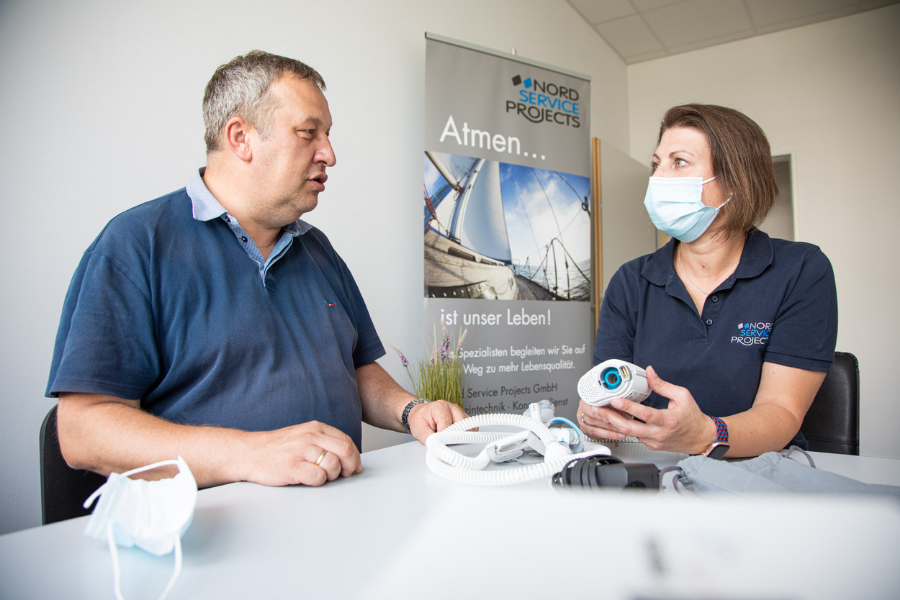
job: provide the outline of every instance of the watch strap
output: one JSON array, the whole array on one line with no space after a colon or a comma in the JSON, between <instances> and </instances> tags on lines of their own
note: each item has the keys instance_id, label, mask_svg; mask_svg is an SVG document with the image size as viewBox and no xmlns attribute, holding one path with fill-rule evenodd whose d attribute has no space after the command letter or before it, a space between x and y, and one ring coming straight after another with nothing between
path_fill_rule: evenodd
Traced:
<instances>
[{"instance_id":1,"label":"watch strap","mask_svg":"<svg viewBox=\"0 0 900 600\"><path fill-rule=\"evenodd\" d=\"M728 443L729 439L729 435L727 426L725 422L720 418L716 417L711 417L714 422L716 426L717 434L716 442Z\"/></svg>"},{"instance_id":2,"label":"watch strap","mask_svg":"<svg viewBox=\"0 0 900 600\"><path fill-rule=\"evenodd\" d=\"M721 418L710 416L716 427L717 439L700 455L715 459L721 459L727 452L730 448L729 439L729 435L727 425Z\"/></svg>"},{"instance_id":3,"label":"watch strap","mask_svg":"<svg viewBox=\"0 0 900 600\"><path fill-rule=\"evenodd\" d=\"M408 403L405 407L402 413L401 419L401 423L406 433L411 433L408 421L409 414L413 407L419 404L427 403L431 402L429 400L422 398L416 398Z\"/></svg>"}]
</instances>

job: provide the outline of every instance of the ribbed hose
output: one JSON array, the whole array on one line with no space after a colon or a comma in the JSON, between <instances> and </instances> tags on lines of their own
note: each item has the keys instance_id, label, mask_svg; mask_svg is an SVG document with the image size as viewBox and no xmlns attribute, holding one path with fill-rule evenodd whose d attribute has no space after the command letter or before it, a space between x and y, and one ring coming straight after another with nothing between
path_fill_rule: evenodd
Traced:
<instances>
[{"instance_id":1,"label":"ribbed hose","mask_svg":"<svg viewBox=\"0 0 900 600\"><path fill-rule=\"evenodd\" d=\"M574 454L558 442L550 430L539 420L520 415L504 414L493 414L470 417L454 424L443 431L429 436L426 441L427 448L426 463L430 470L437 475L456 482L471 485L494 486L515 484L551 476L558 472L570 461L578 458L609 453L608 449L604 447L591 451ZM486 425L497 425L512 426L527 429L540 438L545 447L545 462L515 468L486 472L482 470L491 462L484 450L475 458L467 457L447 447L448 444L474 443L486 444L510 435L502 432L494 433L470 432L465 430Z\"/></svg>"}]
</instances>

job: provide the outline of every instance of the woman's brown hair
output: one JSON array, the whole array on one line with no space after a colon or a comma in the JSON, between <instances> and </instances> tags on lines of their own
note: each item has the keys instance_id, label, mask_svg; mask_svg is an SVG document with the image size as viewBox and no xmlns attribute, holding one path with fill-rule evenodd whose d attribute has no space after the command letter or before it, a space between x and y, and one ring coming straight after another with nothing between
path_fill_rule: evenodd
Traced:
<instances>
[{"instance_id":1,"label":"woman's brown hair","mask_svg":"<svg viewBox=\"0 0 900 600\"><path fill-rule=\"evenodd\" d=\"M765 134L756 122L736 110L716 105L690 104L673 107L667 111L661 124L657 146L666 130L674 127L690 127L702 131L706 136L710 146L715 176L725 192L733 194L731 200L722 209L725 221L719 230L727 236L744 234L761 223L774 206L778 190L775 178L770 146Z\"/></svg>"}]
</instances>

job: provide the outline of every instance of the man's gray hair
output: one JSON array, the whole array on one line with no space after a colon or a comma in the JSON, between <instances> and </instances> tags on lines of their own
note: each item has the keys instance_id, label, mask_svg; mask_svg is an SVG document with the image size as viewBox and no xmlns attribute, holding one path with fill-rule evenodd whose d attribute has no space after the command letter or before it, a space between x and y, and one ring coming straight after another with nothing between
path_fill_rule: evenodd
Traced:
<instances>
[{"instance_id":1,"label":"man's gray hair","mask_svg":"<svg viewBox=\"0 0 900 600\"><path fill-rule=\"evenodd\" d=\"M302 79L308 79L320 89L325 90L324 80L318 72L300 61L254 49L245 55L236 57L226 64L219 66L206 86L203 102L203 114L207 154L220 149L220 140L226 124L234 115L239 115L258 131L264 140L271 133L271 113L279 106L268 92L272 85L285 74L292 74Z\"/></svg>"}]
</instances>

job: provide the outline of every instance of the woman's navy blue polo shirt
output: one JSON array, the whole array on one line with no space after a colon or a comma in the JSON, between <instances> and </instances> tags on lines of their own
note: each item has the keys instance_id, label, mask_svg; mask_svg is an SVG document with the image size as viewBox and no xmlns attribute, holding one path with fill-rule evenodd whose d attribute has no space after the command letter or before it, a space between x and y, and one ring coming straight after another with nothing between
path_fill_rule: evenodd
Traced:
<instances>
[{"instance_id":1,"label":"woman's navy blue polo shirt","mask_svg":"<svg viewBox=\"0 0 900 600\"><path fill-rule=\"evenodd\" d=\"M723 417L749 410L757 394L764 362L827 373L833 360L837 331L837 301L834 277L830 262L816 245L771 238L757 229L748 233L737 270L707 297L701 315L673 266L675 239L656 252L625 263L612 278L603 300L593 357L594 364L613 358L629 361L643 368L651 364L663 380L689 389L703 413ZM654 393L643 404L664 409L669 400Z\"/></svg>"}]
</instances>

